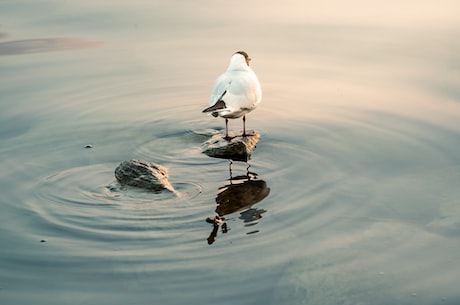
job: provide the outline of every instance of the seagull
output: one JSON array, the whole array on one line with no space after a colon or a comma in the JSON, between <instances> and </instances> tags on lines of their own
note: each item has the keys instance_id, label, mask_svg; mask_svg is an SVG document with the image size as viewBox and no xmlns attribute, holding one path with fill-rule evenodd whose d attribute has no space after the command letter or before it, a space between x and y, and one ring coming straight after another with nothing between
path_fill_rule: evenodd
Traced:
<instances>
[{"instance_id":1,"label":"seagull","mask_svg":"<svg viewBox=\"0 0 460 305\"><path fill-rule=\"evenodd\" d=\"M247 136L245 126L246 118L246 114L255 109L262 99L262 93L260 84L256 75L253 70L248 66L251 59L245 51L238 51L232 55L229 66L225 72L217 78L213 87L208 107L201 112L208 113L215 117L219 116L225 118L226 130L225 139L230 140L228 133L228 119L234 119L243 117L243 132L242 136Z\"/></svg>"}]
</instances>

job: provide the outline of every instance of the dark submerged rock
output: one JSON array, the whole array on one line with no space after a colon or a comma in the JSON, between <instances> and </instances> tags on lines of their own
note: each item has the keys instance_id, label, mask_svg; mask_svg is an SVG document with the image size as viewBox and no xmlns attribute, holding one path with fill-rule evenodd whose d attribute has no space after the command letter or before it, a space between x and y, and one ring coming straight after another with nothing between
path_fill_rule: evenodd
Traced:
<instances>
[{"instance_id":1,"label":"dark submerged rock","mask_svg":"<svg viewBox=\"0 0 460 305\"><path fill-rule=\"evenodd\" d=\"M165 167L155 163L142 160L130 160L121 162L119 166L115 170L115 177L120 184L154 191L155 192L159 192L165 189L174 192L172 185L168 182L168 169Z\"/></svg>"},{"instance_id":2,"label":"dark submerged rock","mask_svg":"<svg viewBox=\"0 0 460 305\"><path fill-rule=\"evenodd\" d=\"M212 137L208 140L202 145L202 152L208 156L217 158L230 159L236 161L247 161L251 153L255 147L260 137L260 135L257 131L253 130L249 131L247 136L238 136L234 137L229 140L225 138L223 134L217 134Z\"/></svg>"}]
</instances>

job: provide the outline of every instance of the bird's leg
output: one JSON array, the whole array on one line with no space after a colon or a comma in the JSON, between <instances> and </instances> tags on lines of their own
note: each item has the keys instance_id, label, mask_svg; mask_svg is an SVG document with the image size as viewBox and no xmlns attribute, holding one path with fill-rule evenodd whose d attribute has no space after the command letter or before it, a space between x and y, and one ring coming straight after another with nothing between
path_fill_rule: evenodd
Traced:
<instances>
[{"instance_id":1,"label":"bird's leg","mask_svg":"<svg viewBox=\"0 0 460 305\"><path fill-rule=\"evenodd\" d=\"M225 140L229 141L233 138L229 137L228 132L228 120L229 119L225 118L226 130L226 134L224 139L227 139Z\"/></svg>"},{"instance_id":2,"label":"bird's leg","mask_svg":"<svg viewBox=\"0 0 460 305\"><path fill-rule=\"evenodd\" d=\"M246 133L246 129L245 125L246 119L244 114L243 119L243 132L242 137L253 136L254 136L254 133L250 134L252 133Z\"/></svg>"}]
</instances>

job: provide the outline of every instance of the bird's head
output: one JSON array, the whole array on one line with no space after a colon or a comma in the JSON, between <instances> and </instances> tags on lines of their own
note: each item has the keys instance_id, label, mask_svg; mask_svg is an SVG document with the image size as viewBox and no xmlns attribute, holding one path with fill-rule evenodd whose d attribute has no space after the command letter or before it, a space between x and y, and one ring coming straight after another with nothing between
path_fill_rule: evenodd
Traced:
<instances>
[{"instance_id":1,"label":"bird's head","mask_svg":"<svg viewBox=\"0 0 460 305\"><path fill-rule=\"evenodd\" d=\"M249 61L250 63L251 59L248 54L244 51L237 51L239 52L235 52L233 56L240 56L238 57L242 56L246 62L246 63L249 67Z\"/></svg>"}]
</instances>

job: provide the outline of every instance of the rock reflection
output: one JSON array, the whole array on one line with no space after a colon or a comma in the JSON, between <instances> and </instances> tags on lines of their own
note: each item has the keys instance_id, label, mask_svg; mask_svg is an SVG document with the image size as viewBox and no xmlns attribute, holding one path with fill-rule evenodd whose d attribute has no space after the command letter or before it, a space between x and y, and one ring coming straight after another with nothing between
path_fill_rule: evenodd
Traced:
<instances>
[{"instance_id":1,"label":"rock reflection","mask_svg":"<svg viewBox=\"0 0 460 305\"><path fill-rule=\"evenodd\" d=\"M228 229L224 216L241 210L239 218L248 226L255 225L262 215L267 210L254 208L252 206L266 198L269 194L270 190L264 180L259 179L257 174L250 171L250 164L246 169L246 174L233 177L231 167L232 163L230 160L229 168L230 176L229 183L224 186L220 187L216 199L217 206L215 210L217 215L214 219L208 218L207 221L213 224L213 229L208 239L208 244L212 244L215 240L220 227L223 233L227 233ZM249 234L259 232L256 230L248 233Z\"/></svg>"},{"instance_id":2,"label":"rock reflection","mask_svg":"<svg viewBox=\"0 0 460 305\"><path fill-rule=\"evenodd\" d=\"M241 182L241 181L237 184L230 184L222 188L223 190L216 196L216 202L218 205L216 209L216 213L221 216L226 215L251 206L267 197L270 190L267 186L265 181L261 180L249 180L249 177L248 180Z\"/></svg>"},{"instance_id":3,"label":"rock reflection","mask_svg":"<svg viewBox=\"0 0 460 305\"><path fill-rule=\"evenodd\" d=\"M261 215L267 211L263 209L251 208L247 210L240 213L240 217L238 217L244 221L244 223L252 223L257 220L263 217Z\"/></svg>"}]
</instances>

